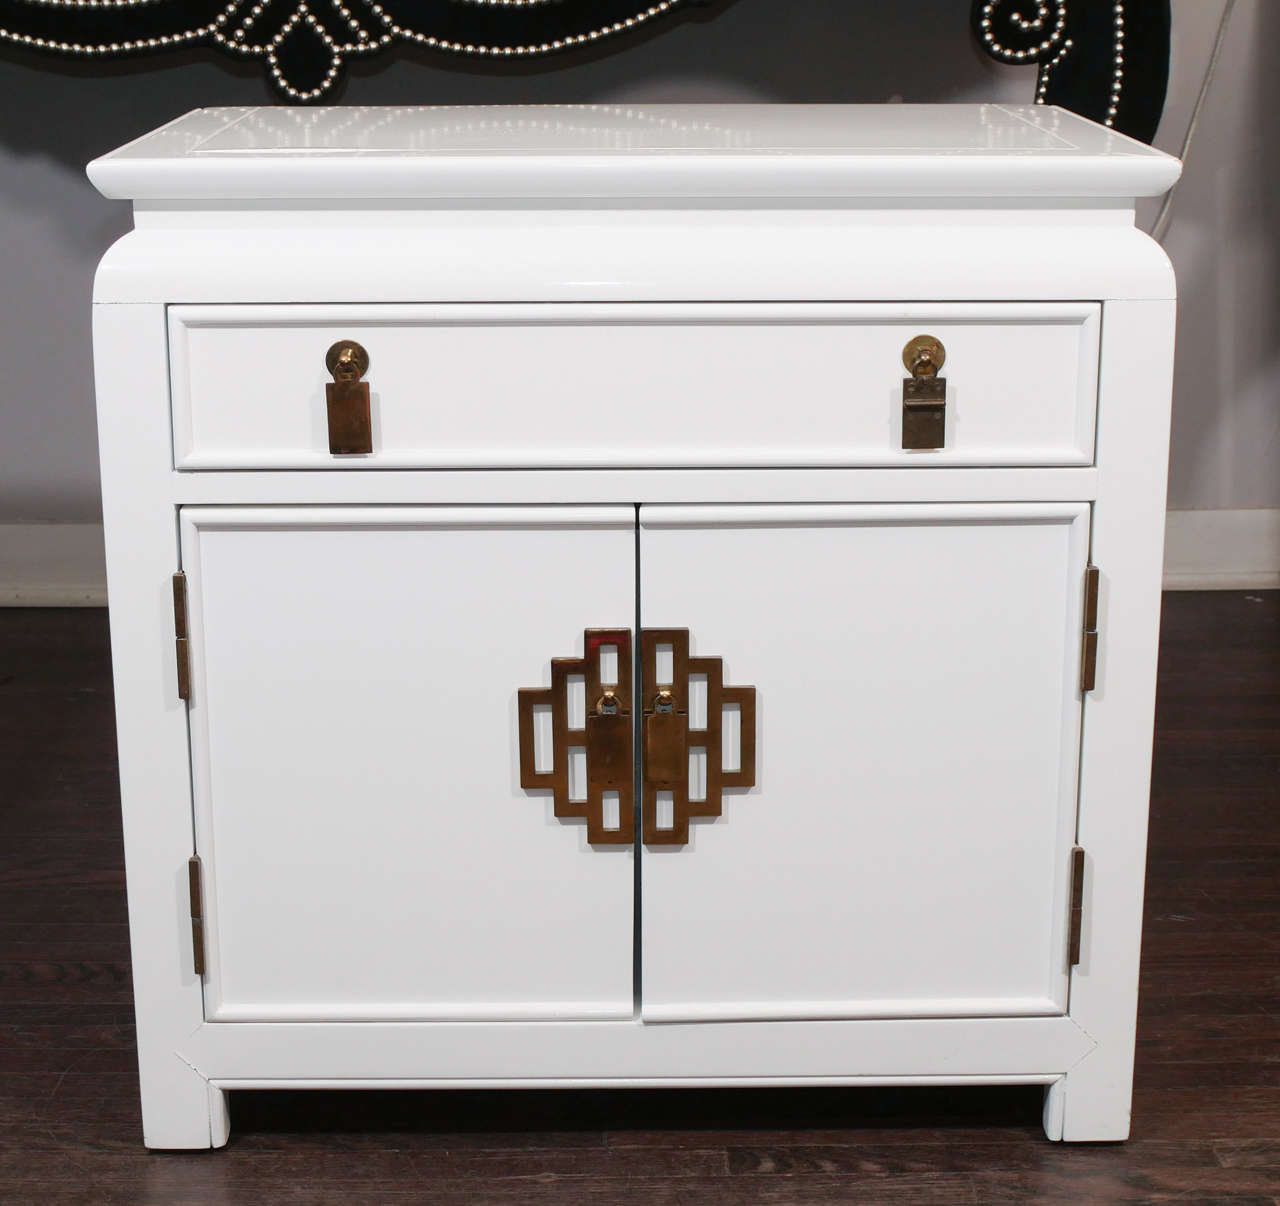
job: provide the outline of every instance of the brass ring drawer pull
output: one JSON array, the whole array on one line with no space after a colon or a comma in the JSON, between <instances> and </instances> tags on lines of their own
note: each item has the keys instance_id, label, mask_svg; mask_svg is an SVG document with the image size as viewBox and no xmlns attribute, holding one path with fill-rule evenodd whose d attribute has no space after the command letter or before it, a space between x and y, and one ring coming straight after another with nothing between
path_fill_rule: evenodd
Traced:
<instances>
[{"instance_id":1,"label":"brass ring drawer pull","mask_svg":"<svg viewBox=\"0 0 1280 1206\"><path fill-rule=\"evenodd\" d=\"M372 452L371 411L369 385L362 380L368 370L370 359L367 350L355 340L342 340L333 344L326 353L325 364L335 381L326 385L329 450L334 455L368 454Z\"/></svg>"},{"instance_id":2,"label":"brass ring drawer pull","mask_svg":"<svg viewBox=\"0 0 1280 1206\"><path fill-rule=\"evenodd\" d=\"M903 381L902 447L907 450L934 450L944 448L947 381L938 375L946 359L946 351L940 340L930 335L917 335L904 346L902 358L904 365L912 375Z\"/></svg>"}]
</instances>

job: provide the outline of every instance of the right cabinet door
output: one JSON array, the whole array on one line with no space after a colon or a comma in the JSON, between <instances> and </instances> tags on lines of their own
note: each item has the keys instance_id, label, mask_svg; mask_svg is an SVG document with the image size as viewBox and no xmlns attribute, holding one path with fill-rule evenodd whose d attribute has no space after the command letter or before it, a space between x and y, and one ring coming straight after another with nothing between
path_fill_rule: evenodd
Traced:
<instances>
[{"instance_id":1,"label":"right cabinet door","mask_svg":"<svg viewBox=\"0 0 1280 1206\"><path fill-rule=\"evenodd\" d=\"M640 996L645 1020L1050 1015L1067 1010L1069 879L1075 828L1082 703L1079 666L1090 513L1088 504L985 503L936 505L653 506L640 508L641 623L645 629L690 629L691 655L722 658L724 683L755 686L755 787L724 789L720 817L691 820L687 845L645 845L641 881L642 955ZM650 709L670 672L660 660L640 689ZM654 826L673 823L655 806Z\"/></svg>"}]
</instances>

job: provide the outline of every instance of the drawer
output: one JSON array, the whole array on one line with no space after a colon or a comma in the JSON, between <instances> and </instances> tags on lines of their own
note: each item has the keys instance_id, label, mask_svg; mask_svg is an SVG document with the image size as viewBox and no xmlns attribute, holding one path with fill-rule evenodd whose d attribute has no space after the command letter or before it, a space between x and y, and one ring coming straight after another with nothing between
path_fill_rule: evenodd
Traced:
<instances>
[{"instance_id":1,"label":"drawer","mask_svg":"<svg viewBox=\"0 0 1280 1206\"><path fill-rule=\"evenodd\" d=\"M175 465L180 469L610 467L1085 465L1093 462L1100 307L1094 303L926 304L555 304L171 306L169 320ZM340 339L355 339L368 351L373 453L346 457L328 452L325 352ZM902 450L903 348L917 334L935 335L945 346L946 446L935 451Z\"/></svg>"}]
</instances>

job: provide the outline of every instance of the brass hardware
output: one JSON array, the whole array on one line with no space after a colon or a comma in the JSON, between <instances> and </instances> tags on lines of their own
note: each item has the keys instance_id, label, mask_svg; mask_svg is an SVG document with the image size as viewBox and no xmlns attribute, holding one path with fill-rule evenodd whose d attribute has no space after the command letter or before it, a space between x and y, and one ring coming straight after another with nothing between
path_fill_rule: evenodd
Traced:
<instances>
[{"instance_id":1,"label":"brass hardware","mask_svg":"<svg viewBox=\"0 0 1280 1206\"><path fill-rule=\"evenodd\" d=\"M946 359L945 348L939 340L929 335L919 335L909 341L903 349L903 364L912 375L903 381L902 448L910 450L941 449L945 444L945 424L947 381L937 376Z\"/></svg>"},{"instance_id":2,"label":"brass hardware","mask_svg":"<svg viewBox=\"0 0 1280 1206\"><path fill-rule=\"evenodd\" d=\"M185 638L181 638L176 641L177 688L178 698L183 701L189 701L191 693L189 647L189 641Z\"/></svg>"},{"instance_id":3,"label":"brass hardware","mask_svg":"<svg viewBox=\"0 0 1280 1206\"><path fill-rule=\"evenodd\" d=\"M655 711L646 711L644 733L644 769L646 788L650 785L659 790L669 790L682 783L687 783L688 769L688 717L677 714L670 706L663 710L660 704Z\"/></svg>"},{"instance_id":4,"label":"brass hardware","mask_svg":"<svg viewBox=\"0 0 1280 1206\"><path fill-rule=\"evenodd\" d=\"M172 576L174 614L175 638L184 639L188 637L188 625L186 595L186 576L184 572L178 571Z\"/></svg>"},{"instance_id":5,"label":"brass hardware","mask_svg":"<svg viewBox=\"0 0 1280 1206\"><path fill-rule=\"evenodd\" d=\"M1090 564L1085 570L1085 586L1084 617L1083 626L1086 631L1097 629L1098 606L1100 582L1100 573L1097 566Z\"/></svg>"},{"instance_id":6,"label":"brass hardware","mask_svg":"<svg viewBox=\"0 0 1280 1206\"><path fill-rule=\"evenodd\" d=\"M1098 648L1098 631L1089 631L1083 633L1081 668L1081 692L1088 692L1095 689Z\"/></svg>"},{"instance_id":7,"label":"brass hardware","mask_svg":"<svg viewBox=\"0 0 1280 1206\"><path fill-rule=\"evenodd\" d=\"M648 845L683 845L689 841L689 818L721 816L723 788L749 788L755 785L755 688L724 686L722 658L690 656L688 629L645 629L641 635L641 681L645 692L657 687L644 707L644 754L642 794L642 838ZM740 709L740 759L738 771L724 771L722 763L723 707L736 704ZM691 729L689 710L689 675L706 675L707 720L705 729ZM690 800L689 750L703 749L707 781L703 800ZM670 684L657 681L657 650L660 645L671 645L673 668ZM670 791L673 803L673 823L669 829L657 826L657 793Z\"/></svg>"},{"instance_id":8,"label":"brass hardware","mask_svg":"<svg viewBox=\"0 0 1280 1206\"><path fill-rule=\"evenodd\" d=\"M192 935L194 971L197 976L204 976L205 970L202 895L202 870L200 857L192 855L188 862L191 930Z\"/></svg>"},{"instance_id":9,"label":"brass hardware","mask_svg":"<svg viewBox=\"0 0 1280 1206\"><path fill-rule=\"evenodd\" d=\"M361 379L368 370L370 359L363 346L353 340L342 340L329 347L325 360L327 369L334 376L334 382L326 385L327 411L330 453L336 455L368 454L372 452L372 435L369 385Z\"/></svg>"},{"instance_id":10,"label":"brass hardware","mask_svg":"<svg viewBox=\"0 0 1280 1206\"><path fill-rule=\"evenodd\" d=\"M1097 566L1088 565L1085 575L1083 631L1080 685L1082 693L1095 689L1098 648L1098 604L1100 575Z\"/></svg>"},{"instance_id":11,"label":"brass hardware","mask_svg":"<svg viewBox=\"0 0 1280 1206\"><path fill-rule=\"evenodd\" d=\"M185 701L189 700L191 691L190 674L190 661L186 582L186 574L179 570L172 577L175 635L175 650L178 698Z\"/></svg>"},{"instance_id":12,"label":"brass hardware","mask_svg":"<svg viewBox=\"0 0 1280 1206\"><path fill-rule=\"evenodd\" d=\"M1083 911L1083 891L1085 854L1083 848L1074 845L1071 854L1071 879L1068 939L1068 966L1074 967L1080 963Z\"/></svg>"},{"instance_id":13,"label":"brass hardware","mask_svg":"<svg viewBox=\"0 0 1280 1206\"><path fill-rule=\"evenodd\" d=\"M362 378L368 371L370 360L366 349L360 344L352 340L341 340L332 345L326 354L326 368L337 379L352 380Z\"/></svg>"},{"instance_id":14,"label":"brass hardware","mask_svg":"<svg viewBox=\"0 0 1280 1206\"><path fill-rule=\"evenodd\" d=\"M551 660L551 687L518 690L518 717L521 787L527 790L551 789L556 818L586 818L588 843L630 846L634 840L633 748L631 702L631 634L629 629L593 629L585 631L583 658L556 658ZM550 706L552 723L552 770L540 773L536 768L534 708ZM582 729L569 729L567 689L569 676L583 675L587 700L596 699ZM570 748L585 748L587 788L585 801L570 801L568 768ZM616 647L618 682L605 685L600 680L600 652L607 646ZM617 829L605 829L603 799L605 792L617 792L619 805L619 823Z\"/></svg>"},{"instance_id":15,"label":"brass hardware","mask_svg":"<svg viewBox=\"0 0 1280 1206\"><path fill-rule=\"evenodd\" d=\"M630 845L634 839L633 748L631 662L631 632L626 629L596 629L585 632L583 657L551 659L551 687L518 691L518 722L521 787L527 790L545 789L553 792L554 814L559 818L585 818L591 844ZM722 659L689 657L689 630L655 629L642 633L642 680L655 688L642 709L644 762L642 824L643 841L652 845L687 844L689 817L721 815L723 788L755 786L755 688L723 686ZM724 707L736 705L741 711L740 764L736 771L723 770L722 737ZM539 771L536 764L535 708L550 707L552 733L551 770ZM587 700L593 700L582 729L569 729L567 688L570 676L583 676ZM707 723L704 729L691 729L688 705L690 674L707 677ZM583 748L586 764L586 798L577 802L569 798L569 750ZM703 749L707 787L703 799L690 800L690 749ZM606 646L617 647L618 683L603 686L600 681L600 649ZM674 649L674 670L671 683L656 682L657 647L666 643ZM661 829L657 824L657 793L670 791L673 801L673 826ZM603 793L617 792L620 823L616 829L604 829Z\"/></svg>"},{"instance_id":16,"label":"brass hardware","mask_svg":"<svg viewBox=\"0 0 1280 1206\"><path fill-rule=\"evenodd\" d=\"M903 365L914 376L922 373L934 375L943 367L946 357L945 347L936 337L929 335L918 335L910 340L903 349Z\"/></svg>"}]
</instances>

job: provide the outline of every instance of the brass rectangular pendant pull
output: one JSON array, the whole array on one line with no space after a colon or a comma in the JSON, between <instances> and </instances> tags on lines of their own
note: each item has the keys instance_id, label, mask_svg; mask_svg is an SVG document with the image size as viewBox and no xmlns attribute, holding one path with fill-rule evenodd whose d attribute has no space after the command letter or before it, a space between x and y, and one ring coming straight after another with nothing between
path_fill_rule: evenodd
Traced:
<instances>
[{"instance_id":1,"label":"brass rectangular pendant pull","mask_svg":"<svg viewBox=\"0 0 1280 1206\"><path fill-rule=\"evenodd\" d=\"M903 350L903 362L912 376L903 380L902 415L902 447L906 450L934 450L945 446L945 423L947 392L947 381L937 376L946 358L945 348L934 336L923 335L913 338Z\"/></svg>"},{"instance_id":2,"label":"brass rectangular pendant pull","mask_svg":"<svg viewBox=\"0 0 1280 1206\"><path fill-rule=\"evenodd\" d=\"M326 356L326 366L335 379L326 386L327 416L330 453L336 455L368 454L372 452L371 406L369 385L361 379L368 370L369 358L367 351L355 341L343 340L332 345Z\"/></svg>"},{"instance_id":3,"label":"brass rectangular pendant pull","mask_svg":"<svg viewBox=\"0 0 1280 1206\"><path fill-rule=\"evenodd\" d=\"M598 698L595 706L586 717L586 740L585 747L589 794L611 790L629 789L633 775L632 756L632 716L629 708L623 712L612 692Z\"/></svg>"},{"instance_id":4,"label":"brass rectangular pendant pull","mask_svg":"<svg viewBox=\"0 0 1280 1206\"><path fill-rule=\"evenodd\" d=\"M659 789L670 789L679 786L688 776L688 717L669 710L645 713L644 746L645 751L644 772L646 782ZM658 694L670 696L669 691Z\"/></svg>"}]
</instances>

